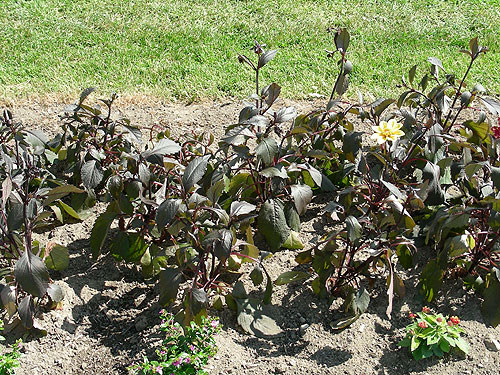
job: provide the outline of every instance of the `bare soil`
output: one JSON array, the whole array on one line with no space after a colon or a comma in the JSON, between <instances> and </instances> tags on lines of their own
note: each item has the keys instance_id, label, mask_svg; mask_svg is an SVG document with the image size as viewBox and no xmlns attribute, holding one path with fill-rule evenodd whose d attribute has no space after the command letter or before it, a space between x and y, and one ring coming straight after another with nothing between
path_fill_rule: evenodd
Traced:
<instances>
[{"instance_id":1,"label":"bare soil","mask_svg":"<svg viewBox=\"0 0 500 375\"><path fill-rule=\"evenodd\" d=\"M349 327L341 332L334 332L329 324L342 316L339 299L330 306L315 296L307 282L275 287L270 313L284 332L275 339L262 339L244 334L237 325L235 313L229 310L212 313L220 316L224 330L217 337L219 353L209 364L210 374L380 374L437 374L444 375L467 374L500 374L500 353L488 350L484 343L490 336L500 340L500 327L493 328L485 323L480 312L480 299L463 289L459 281L450 279L432 308L445 314L458 315L466 332L471 351L465 356L455 352L443 359L431 359L414 362L406 348L398 348L397 343L404 335L408 311L419 311L424 303L415 291L418 272L429 255L424 248L419 253L416 270L405 276L407 295L403 298L396 298L391 320L384 314L388 302L383 278L370 291L372 298L368 311ZM50 275L64 290L66 294L62 309L45 312L38 317L38 325L47 331L47 336L27 336L17 375L106 374L127 374L127 367L133 361L141 360L143 355L153 355L155 346L160 343L157 294L154 285L145 282L138 267L117 263L110 256L103 256L95 264L91 259L88 240L95 217L103 207L97 206L96 215L83 222L60 227L36 236L41 242L54 241L68 247L71 257L69 269ZM119 104L120 109L133 123L146 127L156 124L167 126L176 136L192 131L209 131L219 137L223 132L223 127L236 121L242 103L233 102L190 104L136 102L128 100ZM30 127L54 133L59 125L58 115L65 107L64 103L31 101L10 106L16 118ZM274 280L281 272L298 268L293 251L281 251L265 262ZM318 207L307 212L302 235L304 242L322 231L328 220ZM285 102L302 110L315 106L310 102ZM11 333L10 342L16 337Z\"/></svg>"}]
</instances>

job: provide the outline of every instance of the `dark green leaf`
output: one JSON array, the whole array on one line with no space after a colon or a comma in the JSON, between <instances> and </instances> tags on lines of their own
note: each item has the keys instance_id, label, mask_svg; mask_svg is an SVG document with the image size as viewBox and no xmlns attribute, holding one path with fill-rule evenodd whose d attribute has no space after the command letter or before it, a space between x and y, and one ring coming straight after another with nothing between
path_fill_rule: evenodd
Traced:
<instances>
[{"instance_id":1,"label":"dark green leaf","mask_svg":"<svg viewBox=\"0 0 500 375\"><path fill-rule=\"evenodd\" d=\"M90 87L83 90L80 95L79 102L78 106L80 106L87 97L97 89L94 87Z\"/></svg>"},{"instance_id":2,"label":"dark green leaf","mask_svg":"<svg viewBox=\"0 0 500 375\"><path fill-rule=\"evenodd\" d=\"M274 251L280 248L282 244L286 241L290 233L290 229L287 225L282 203L276 199L270 199L264 203L259 213L257 224L259 231L265 238L271 249Z\"/></svg>"},{"instance_id":3,"label":"dark green leaf","mask_svg":"<svg viewBox=\"0 0 500 375\"><path fill-rule=\"evenodd\" d=\"M33 254L30 249L27 249L17 261L15 265L14 273L17 281L23 290L36 297L42 297L45 295L48 285L49 275L46 267L41 258Z\"/></svg>"},{"instance_id":4,"label":"dark green leaf","mask_svg":"<svg viewBox=\"0 0 500 375\"><path fill-rule=\"evenodd\" d=\"M10 232L20 229L24 222L23 205L16 201L12 200L9 208L7 216L7 227Z\"/></svg>"},{"instance_id":5,"label":"dark green leaf","mask_svg":"<svg viewBox=\"0 0 500 375\"><path fill-rule=\"evenodd\" d=\"M358 319L360 315L356 314L352 314L344 318L341 318L337 320L330 323L331 328L334 330L341 330L347 327L353 323Z\"/></svg>"},{"instance_id":6,"label":"dark green leaf","mask_svg":"<svg viewBox=\"0 0 500 375\"><path fill-rule=\"evenodd\" d=\"M476 55L479 49L478 40L478 39L476 36L469 41L469 45L470 51L472 54L472 55Z\"/></svg>"},{"instance_id":7,"label":"dark green leaf","mask_svg":"<svg viewBox=\"0 0 500 375\"><path fill-rule=\"evenodd\" d=\"M275 122L277 123L281 123L289 121L294 119L297 115L297 110L293 107L283 107L277 112L276 113L276 117Z\"/></svg>"},{"instance_id":8,"label":"dark green leaf","mask_svg":"<svg viewBox=\"0 0 500 375\"><path fill-rule=\"evenodd\" d=\"M217 258L222 260L226 259L230 256L233 240L233 235L231 231L227 229L222 229L218 231L218 237L214 244L214 253Z\"/></svg>"},{"instance_id":9,"label":"dark green leaf","mask_svg":"<svg viewBox=\"0 0 500 375\"><path fill-rule=\"evenodd\" d=\"M490 134L490 128L487 122L477 123L472 120L468 120L462 124L471 130L473 134L468 140L470 142L475 144L480 145L484 142L489 144L491 139L487 136Z\"/></svg>"},{"instance_id":10,"label":"dark green leaf","mask_svg":"<svg viewBox=\"0 0 500 375\"><path fill-rule=\"evenodd\" d=\"M301 241L298 232L291 230L289 235L286 241L283 243L282 247L288 249L295 250L304 248L304 244Z\"/></svg>"},{"instance_id":11,"label":"dark green leaf","mask_svg":"<svg viewBox=\"0 0 500 375\"><path fill-rule=\"evenodd\" d=\"M18 308L19 316L24 327L30 330L33 326L33 319L35 311L35 308L32 296L28 295L23 298L19 304Z\"/></svg>"},{"instance_id":12,"label":"dark green leaf","mask_svg":"<svg viewBox=\"0 0 500 375\"><path fill-rule=\"evenodd\" d=\"M442 283L443 277L443 272L439 265L437 260L433 259L425 266L420 277L419 287L422 293L430 303L435 296L437 292L440 288Z\"/></svg>"},{"instance_id":13,"label":"dark green leaf","mask_svg":"<svg viewBox=\"0 0 500 375\"><path fill-rule=\"evenodd\" d=\"M256 146L256 154L258 159L263 161L266 166L270 165L274 162L274 158L278 152L278 146L276 142L273 138L265 138Z\"/></svg>"},{"instance_id":14,"label":"dark green leaf","mask_svg":"<svg viewBox=\"0 0 500 375\"><path fill-rule=\"evenodd\" d=\"M48 192L47 197L43 202L43 205L46 206L50 205L50 204L59 199L60 199L69 194L76 193L76 194L80 193L84 193L84 190L82 190L72 185L62 185L52 189Z\"/></svg>"},{"instance_id":15,"label":"dark green leaf","mask_svg":"<svg viewBox=\"0 0 500 375\"><path fill-rule=\"evenodd\" d=\"M409 81L412 86L413 84L413 82L415 77L417 66L418 65L414 65L414 67L413 65L409 72Z\"/></svg>"},{"instance_id":16,"label":"dark green leaf","mask_svg":"<svg viewBox=\"0 0 500 375\"><path fill-rule=\"evenodd\" d=\"M277 84L276 83L272 83L272 84L264 88L262 92L262 97L265 98L265 101L268 107L272 107L270 106L275 102L279 95L281 91L281 87Z\"/></svg>"},{"instance_id":17,"label":"dark green leaf","mask_svg":"<svg viewBox=\"0 0 500 375\"><path fill-rule=\"evenodd\" d=\"M394 103L396 101L393 99L378 99L370 105L376 117L380 117L384 110L388 108L390 104Z\"/></svg>"},{"instance_id":18,"label":"dark green leaf","mask_svg":"<svg viewBox=\"0 0 500 375\"><path fill-rule=\"evenodd\" d=\"M90 160L83 164L81 171L81 175L82 181L84 185L87 189L91 190L97 187L102 180L104 175L102 171L101 167L98 161L94 160Z\"/></svg>"},{"instance_id":19,"label":"dark green leaf","mask_svg":"<svg viewBox=\"0 0 500 375\"><path fill-rule=\"evenodd\" d=\"M92 229L90 240L90 247L92 252L92 256L95 260L99 255L103 245L108 233L110 227L116 216L116 214L112 212L104 212L97 218Z\"/></svg>"},{"instance_id":20,"label":"dark green leaf","mask_svg":"<svg viewBox=\"0 0 500 375\"><path fill-rule=\"evenodd\" d=\"M430 57L426 60L429 62L434 65L438 67L442 70L445 71L443 66L441 62L438 58L434 57Z\"/></svg>"},{"instance_id":21,"label":"dark green leaf","mask_svg":"<svg viewBox=\"0 0 500 375\"><path fill-rule=\"evenodd\" d=\"M430 162L427 162L423 170L423 180L428 182L426 193L425 203L428 205L438 205L444 203L445 196L444 192L441 187L440 182L440 170L439 166Z\"/></svg>"},{"instance_id":22,"label":"dark green leaf","mask_svg":"<svg viewBox=\"0 0 500 375\"><path fill-rule=\"evenodd\" d=\"M207 170L209 155L207 155L202 157L198 157L189 163L184 172L182 179L182 183L186 191L189 191L195 184L199 182Z\"/></svg>"},{"instance_id":23,"label":"dark green leaf","mask_svg":"<svg viewBox=\"0 0 500 375\"><path fill-rule=\"evenodd\" d=\"M342 151L344 152L345 156L349 161L354 162L361 148L361 144L362 138L363 133L359 132L349 132L344 135L342 146Z\"/></svg>"},{"instance_id":24,"label":"dark green leaf","mask_svg":"<svg viewBox=\"0 0 500 375\"><path fill-rule=\"evenodd\" d=\"M162 306L166 306L171 303L174 302L177 296L179 286L182 280L182 274L179 269L170 268L166 268L160 272L158 285L160 290L159 304Z\"/></svg>"},{"instance_id":25,"label":"dark green leaf","mask_svg":"<svg viewBox=\"0 0 500 375\"><path fill-rule=\"evenodd\" d=\"M351 242L354 242L360 238L361 238L362 234L362 227L354 216L348 216L345 220L347 232L348 237Z\"/></svg>"},{"instance_id":26,"label":"dark green leaf","mask_svg":"<svg viewBox=\"0 0 500 375\"><path fill-rule=\"evenodd\" d=\"M304 215L307 209L307 205L311 202L313 193L311 188L307 185L298 184L290 186L291 190L291 194L294 200L295 206L299 215Z\"/></svg>"},{"instance_id":27,"label":"dark green leaf","mask_svg":"<svg viewBox=\"0 0 500 375\"><path fill-rule=\"evenodd\" d=\"M413 259L411 251L408 245L406 244L398 244L396 248L396 253L398 257L399 262L403 268L407 270L411 268L413 265Z\"/></svg>"},{"instance_id":28,"label":"dark green leaf","mask_svg":"<svg viewBox=\"0 0 500 375\"><path fill-rule=\"evenodd\" d=\"M498 190L500 190L500 167L493 167L492 165L491 170L491 177L494 187Z\"/></svg>"},{"instance_id":29,"label":"dark green leaf","mask_svg":"<svg viewBox=\"0 0 500 375\"><path fill-rule=\"evenodd\" d=\"M299 264L303 264L312 262L313 259L311 250L306 250L306 251L299 252L295 258L295 261Z\"/></svg>"},{"instance_id":30,"label":"dark green leaf","mask_svg":"<svg viewBox=\"0 0 500 375\"><path fill-rule=\"evenodd\" d=\"M76 219L80 220L80 216L79 215L73 208L62 201L60 200L58 203L63 210L71 216Z\"/></svg>"},{"instance_id":31,"label":"dark green leaf","mask_svg":"<svg viewBox=\"0 0 500 375\"><path fill-rule=\"evenodd\" d=\"M367 311L370 300L370 296L368 292L367 292L365 288L361 287L357 292L354 297L354 298L351 303L350 308L350 309L354 314L359 315L363 314Z\"/></svg>"},{"instance_id":32,"label":"dark green leaf","mask_svg":"<svg viewBox=\"0 0 500 375\"><path fill-rule=\"evenodd\" d=\"M207 198L211 201L214 206L217 203L223 192L225 187L225 183L224 179L220 179L211 186L208 189L206 193Z\"/></svg>"},{"instance_id":33,"label":"dark green leaf","mask_svg":"<svg viewBox=\"0 0 500 375\"><path fill-rule=\"evenodd\" d=\"M338 50L345 53L349 45L350 39L350 37L349 33L346 28L342 28L337 31L335 35L334 40L337 50Z\"/></svg>"},{"instance_id":34,"label":"dark green leaf","mask_svg":"<svg viewBox=\"0 0 500 375\"><path fill-rule=\"evenodd\" d=\"M488 110L494 115L496 116L500 116L500 102L497 100L493 98L489 97L480 97L480 98L483 102Z\"/></svg>"},{"instance_id":35,"label":"dark green leaf","mask_svg":"<svg viewBox=\"0 0 500 375\"><path fill-rule=\"evenodd\" d=\"M243 201L234 201L231 203L230 210L230 216L232 217L236 217L246 215L256 210L256 206L250 203Z\"/></svg>"},{"instance_id":36,"label":"dark green leaf","mask_svg":"<svg viewBox=\"0 0 500 375\"><path fill-rule=\"evenodd\" d=\"M181 146L175 142L167 138L162 138L153 148L152 150L147 150L142 153L143 157L150 162L162 165L163 157L166 155L171 155L176 153L181 150Z\"/></svg>"},{"instance_id":37,"label":"dark green leaf","mask_svg":"<svg viewBox=\"0 0 500 375\"><path fill-rule=\"evenodd\" d=\"M60 286L59 286L55 284L49 284L47 291L48 295L49 295L53 302L57 303L62 301L64 298L64 293Z\"/></svg>"},{"instance_id":38,"label":"dark green leaf","mask_svg":"<svg viewBox=\"0 0 500 375\"><path fill-rule=\"evenodd\" d=\"M486 287L483 292L483 296L484 300L481 306L481 310L483 315L494 328L500 324L500 282L494 272L492 272L487 275Z\"/></svg>"},{"instance_id":39,"label":"dark green leaf","mask_svg":"<svg viewBox=\"0 0 500 375\"><path fill-rule=\"evenodd\" d=\"M254 268L250 274L250 277L252 281L254 286L260 285L263 281L264 278L263 277L262 267L258 264L256 264Z\"/></svg>"},{"instance_id":40,"label":"dark green leaf","mask_svg":"<svg viewBox=\"0 0 500 375\"><path fill-rule=\"evenodd\" d=\"M335 187L331 181L322 173L312 166L308 164L306 164L306 168L315 184L320 187L323 191L328 192L335 191Z\"/></svg>"},{"instance_id":41,"label":"dark green leaf","mask_svg":"<svg viewBox=\"0 0 500 375\"><path fill-rule=\"evenodd\" d=\"M180 200L176 199L167 199L161 203L157 210L155 219L157 227L160 232L165 228L165 226L169 225L175 217L178 211L180 204Z\"/></svg>"},{"instance_id":42,"label":"dark green leaf","mask_svg":"<svg viewBox=\"0 0 500 375\"><path fill-rule=\"evenodd\" d=\"M195 317L203 310L205 306L208 302L208 296L206 292L202 289L196 288L192 288L189 294L190 296L190 308L191 312Z\"/></svg>"},{"instance_id":43,"label":"dark green leaf","mask_svg":"<svg viewBox=\"0 0 500 375\"><path fill-rule=\"evenodd\" d=\"M450 346L447 340L443 339L441 339L439 343L439 346L442 351L446 353L448 353L450 350Z\"/></svg>"},{"instance_id":44,"label":"dark green leaf","mask_svg":"<svg viewBox=\"0 0 500 375\"><path fill-rule=\"evenodd\" d=\"M287 224L292 230L296 232L300 232L300 217L295 206L289 202L287 202L287 203L284 210Z\"/></svg>"},{"instance_id":45,"label":"dark green leaf","mask_svg":"<svg viewBox=\"0 0 500 375\"><path fill-rule=\"evenodd\" d=\"M45 264L47 268L52 269L57 271L61 271L67 268L69 264L69 257L68 250L66 247L56 244L52 245L50 248L48 244L45 250Z\"/></svg>"},{"instance_id":46,"label":"dark green leaf","mask_svg":"<svg viewBox=\"0 0 500 375\"><path fill-rule=\"evenodd\" d=\"M266 65L266 64L274 58L277 52L277 50L269 50L259 55L258 66L259 69Z\"/></svg>"},{"instance_id":47,"label":"dark green leaf","mask_svg":"<svg viewBox=\"0 0 500 375\"><path fill-rule=\"evenodd\" d=\"M268 178L277 177L284 179L287 179L288 177L287 171L283 165L278 165L276 166L268 167L260 172L261 175Z\"/></svg>"},{"instance_id":48,"label":"dark green leaf","mask_svg":"<svg viewBox=\"0 0 500 375\"><path fill-rule=\"evenodd\" d=\"M397 198L400 200L404 201L406 198L406 196L393 184L389 182L381 180L380 182Z\"/></svg>"},{"instance_id":49,"label":"dark green leaf","mask_svg":"<svg viewBox=\"0 0 500 375\"><path fill-rule=\"evenodd\" d=\"M110 246L110 250L113 255L120 257L127 262L135 262L140 261L148 248L147 243L141 235L137 233L131 233L119 232L115 239L113 241Z\"/></svg>"},{"instance_id":50,"label":"dark green leaf","mask_svg":"<svg viewBox=\"0 0 500 375\"><path fill-rule=\"evenodd\" d=\"M347 91L349 84L349 76L347 75L341 75L337 81L336 80L335 92L340 96L341 96Z\"/></svg>"},{"instance_id":51,"label":"dark green leaf","mask_svg":"<svg viewBox=\"0 0 500 375\"><path fill-rule=\"evenodd\" d=\"M289 283L306 279L310 276L310 274L306 272L298 271L288 271L279 275L275 282L275 285L284 285Z\"/></svg>"}]
</instances>

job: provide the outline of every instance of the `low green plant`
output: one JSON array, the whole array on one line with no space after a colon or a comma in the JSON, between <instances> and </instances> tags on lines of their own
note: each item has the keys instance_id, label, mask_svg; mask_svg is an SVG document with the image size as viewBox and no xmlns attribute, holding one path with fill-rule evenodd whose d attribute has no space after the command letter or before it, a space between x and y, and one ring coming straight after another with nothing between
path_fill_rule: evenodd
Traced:
<instances>
[{"instance_id":1,"label":"low green plant","mask_svg":"<svg viewBox=\"0 0 500 375\"><path fill-rule=\"evenodd\" d=\"M19 352L22 347L22 341L18 340L16 343L11 346L12 351L4 353L0 355L0 375L11 375L15 374L15 368L19 366L18 358L20 357L20 352ZM3 320L0 320L0 331L3 331L4 327L3 326ZM0 342L5 340L4 336L0 335Z\"/></svg>"},{"instance_id":2,"label":"low green plant","mask_svg":"<svg viewBox=\"0 0 500 375\"><path fill-rule=\"evenodd\" d=\"M207 364L208 360L216 354L217 348L214 337L220 330L220 326L218 320L212 318L202 317L200 325L193 322L183 328L179 323L175 322L174 315L162 309L160 313L162 321L160 329L166 336L162 343L160 348L156 350L157 360L150 360L146 357L143 358L143 362L131 365L129 368L135 374L147 375L152 374L184 375L193 374L201 375L208 373L203 369Z\"/></svg>"},{"instance_id":3,"label":"low green plant","mask_svg":"<svg viewBox=\"0 0 500 375\"><path fill-rule=\"evenodd\" d=\"M408 347L413 357L416 361L436 355L435 356L441 357L455 347L466 354L468 353L468 344L460 335L466 331L459 326L460 320L457 316L445 317L440 313L435 314L427 307L423 307L421 312L415 314L410 312L409 315L413 322L406 327L406 337L397 344L402 347Z\"/></svg>"},{"instance_id":4,"label":"low green plant","mask_svg":"<svg viewBox=\"0 0 500 375\"><path fill-rule=\"evenodd\" d=\"M40 306L46 302L58 304L63 298L63 291L59 286L51 282L49 269L60 271L68 266L69 258L67 249L54 243L49 243L44 247L32 239L33 232L53 224L56 218L62 218L61 210L74 211L65 201L73 193L82 193L80 189L66 184L51 173L49 167L56 156L47 146L48 139L41 131L25 129L22 124L14 120L11 111L5 110L0 117L0 179L1 183L0 216L0 257L2 264L0 271L0 308L6 308L8 318L19 318L26 329L33 328L33 319Z\"/></svg>"}]
</instances>

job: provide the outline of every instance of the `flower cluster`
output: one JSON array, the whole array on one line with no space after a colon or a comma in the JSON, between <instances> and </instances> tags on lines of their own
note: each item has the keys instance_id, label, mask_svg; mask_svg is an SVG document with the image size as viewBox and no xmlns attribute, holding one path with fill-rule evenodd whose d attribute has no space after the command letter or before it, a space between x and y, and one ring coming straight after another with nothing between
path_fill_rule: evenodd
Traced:
<instances>
[{"instance_id":1,"label":"flower cluster","mask_svg":"<svg viewBox=\"0 0 500 375\"><path fill-rule=\"evenodd\" d=\"M467 354L468 346L464 339L460 335L465 332L462 328L458 327L460 320L457 316L453 316L448 319L441 314L432 314L430 307L424 306L421 312L415 313L409 312L408 316L413 322L406 327L406 336L398 345L404 347L409 347L410 351L415 359L418 360L435 355L440 357L449 352L452 347L455 347Z\"/></svg>"},{"instance_id":2,"label":"flower cluster","mask_svg":"<svg viewBox=\"0 0 500 375\"><path fill-rule=\"evenodd\" d=\"M200 326L193 322L183 330L180 324L176 322L173 315L163 310L160 310L161 322L160 330L166 334L160 349L156 351L158 359L151 361L145 356L142 363L133 364L129 367L135 374L162 375L169 375L206 374L203 368L207 363L210 358L214 356L217 350L214 338L215 334L220 331L220 326L218 320L203 317Z\"/></svg>"}]
</instances>

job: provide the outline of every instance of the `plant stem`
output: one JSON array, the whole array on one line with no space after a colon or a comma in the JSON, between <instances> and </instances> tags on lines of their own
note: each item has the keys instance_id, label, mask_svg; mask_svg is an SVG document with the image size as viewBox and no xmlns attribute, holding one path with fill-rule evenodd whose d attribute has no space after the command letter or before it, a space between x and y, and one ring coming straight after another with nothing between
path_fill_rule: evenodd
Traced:
<instances>
[{"instance_id":1,"label":"plant stem","mask_svg":"<svg viewBox=\"0 0 500 375\"><path fill-rule=\"evenodd\" d=\"M453 101L445 121L443 130L444 132L448 131L451 127L452 126L447 126L447 124L451 116L454 107L458 99L461 94L461 90L464 84L466 78L469 73L472 66L474 62L477 57L477 55L471 57L471 60L467 69L461 81L458 89L456 93Z\"/></svg>"}]
</instances>

